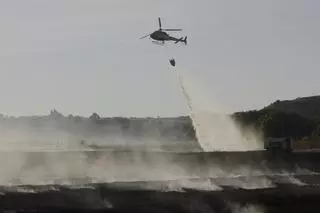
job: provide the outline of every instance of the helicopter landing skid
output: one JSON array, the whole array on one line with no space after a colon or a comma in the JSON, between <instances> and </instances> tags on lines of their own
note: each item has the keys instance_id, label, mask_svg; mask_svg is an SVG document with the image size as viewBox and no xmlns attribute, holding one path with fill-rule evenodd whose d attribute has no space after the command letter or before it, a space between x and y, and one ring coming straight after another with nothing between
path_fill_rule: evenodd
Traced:
<instances>
[{"instance_id":1,"label":"helicopter landing skid","mask_svg":"<svg viewBox=\"0 0 320 213\"><path fill-rule=\"evenodd\" d=\"M152 41L152 43L162 46L166 45L165 44L164 42Z\"/></svg>"}]
</instances>

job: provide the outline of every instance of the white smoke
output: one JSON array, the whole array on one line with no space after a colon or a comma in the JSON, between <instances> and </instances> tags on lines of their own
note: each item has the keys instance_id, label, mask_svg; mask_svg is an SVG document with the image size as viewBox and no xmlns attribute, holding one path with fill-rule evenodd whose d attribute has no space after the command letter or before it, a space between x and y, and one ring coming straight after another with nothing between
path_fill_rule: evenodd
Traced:
<instances>
[{"instance_id":1,"label":"white smoke","mask_svg":"<svg viewBox=\"0 0 320 213\"><path fill-rule=\"evenodd\" d=\"M183 78L180 70L175 70L178 74L179 82L183 94L190 112L190 116L193 121L199 143L205 151L239 151L262 150L262 144L260 139L256 133L248 130L242 133L240 129L234 121L226 114L221 106L219 106L218 101L213 100L209 95L206 95L206 90L201 88L203 84L197 83L194 77L189 77L185 72Z\"/></svg>"},{"instance_id":2,"label":"white smoke","mask_svg":"<svg viewBox=\"0 0 320 213\"><path fill-rule=\"evenodd\" d=\"M264 207L256 205L250 205L242 206L235 204L231 204L231 207L233 211L231 212L236 213L264 213L265 211Z\"/></svg>"},{"instance_id":3,"label":"white smoke","mask_svg":"<svg viewBox=\"0 0 320 213\"><path fill-rule=\"evenodd\" d=\"M307 184L296 178L292 176L288 176L288 182L292 184L300 186L304 186L307 185Z\"/></svg>"}]
</instances>

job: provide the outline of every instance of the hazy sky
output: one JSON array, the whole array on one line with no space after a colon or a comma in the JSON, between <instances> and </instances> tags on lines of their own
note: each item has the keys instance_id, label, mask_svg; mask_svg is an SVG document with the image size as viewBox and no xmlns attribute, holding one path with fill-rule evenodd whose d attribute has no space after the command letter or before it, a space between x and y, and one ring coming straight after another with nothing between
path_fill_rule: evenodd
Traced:
<instances>
[{"instance_id":1,"label":"hazy sky","mask_svg":"<svg viewBox=\"0 0 320 213\"><path fill-rule=\"evenodd\" d=\"M183 99L177 84L176 74L170 70L168 57L175 56L177 64L177 69L192 80L191 90L200 86L205 90L207 99L214 99L228 111L243 110L262 107L277 99L287 99L318 94L320 90L320 12L320 1L316 0L193 0L32 0L25 1L10 0L0 0L0 82L1 112L12 115L47 114L53 107L65 114L89 115L93 112L106 116L170 116L179 115L186 112ZM180 45L165 48L152 44L150 39L140 40L138 38L157 29L157 16L163 17L163 27L170 28L180 27L185 30L173 35L188 35L188 46Z\"/></svg>"}]
</instances>

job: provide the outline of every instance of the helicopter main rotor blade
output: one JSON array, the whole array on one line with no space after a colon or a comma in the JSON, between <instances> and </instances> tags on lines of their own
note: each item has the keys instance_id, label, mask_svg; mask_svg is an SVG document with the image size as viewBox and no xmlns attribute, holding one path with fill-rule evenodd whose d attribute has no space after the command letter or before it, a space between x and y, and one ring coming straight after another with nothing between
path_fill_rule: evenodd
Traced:
<instances>
[{"instance_id":1,"label":"helicopter main rotor blade","mask_svg":"<svg viewBox=\"0 0 320 213\"><path fill-rule=\"evenodd\" d=\"M161 18L160 17L158 18L159 22L159 29L161 30L162 29Z\"/></svg>"},{"instance_id":2,"label":"helicopter main rotor blade","mask_svg":"<svg viewBox=\"0 0 320 213\"><path fill-rule=\"evenodd\" d=\"M164 31L182 31L182 29L161 29Z\"/></svg>"},{"instance_id":3,"label":"helicopter main rotor blade","mask_svg":"<svg viewBox=\"0 0 320 213\"><path fill-rule=\"evenodd\" d=\"M143 39L151 35L152 34L148 34L142 37L139 38L142 39Z\"/></svg>"}]
</instances>

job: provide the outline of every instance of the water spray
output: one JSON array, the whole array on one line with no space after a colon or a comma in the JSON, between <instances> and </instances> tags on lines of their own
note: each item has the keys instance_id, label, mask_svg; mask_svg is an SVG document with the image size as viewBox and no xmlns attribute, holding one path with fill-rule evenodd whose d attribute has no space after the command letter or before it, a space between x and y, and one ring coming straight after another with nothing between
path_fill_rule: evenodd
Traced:
<instances>
[{"instance_id":1,"label":"water spray","mask_svg":"<svg viewBox=\"0 0 320 213\"><path fill-rule=\"evenodd\" d=\"M193 91L188 91L186 86L189 86L187 80L176 66L176 62L174 58L170 57L167 51L167 46L163 45L164 54L169 61L173 72L177 73L179 87L180 87L183 97L189 112L189 116L191 120L197 141L202 150L207 152L216 151L239 151L260 150L261 143L255 133L249 130L243 131L239 130L238 124L234 122L230 116L220 112L221 108L216 102L213 103L210 98L205 96L205 91L198 91L200 85L193 85Z\"/></svg>"},{"instance_id":2,"label":"water spray","mask_svg":"<svg viewBox=\"0 0 320 213\"><path fill-rule=\"evenodd\" d=\"M196 135L196 139L198 143L202 150L203 151L204 151L204 147L202 145L198 131L197 124L194 118L193 113L192 102L190 97L184 85L183 80L179 71L177 71L175 67L176 63L174 58L171 58L169 61L172 66L173 72L175 72L176 73L178 78L179 86L183 95L185 102L189 111L189 117L191 118L194 130Z\"/></svg>"},{"instance_id":3,"label":"water spray","mask_svg":"<svg viewBox=\"0 0 320 213\"><path fill-rule=\"evenodd\" d=\"M197 141L202 150L207 152L216 151L239 151L260 150L261 143L256 135L252 132L248 131L242 132L237 125L229 116L222 113L211 113L211 110L214 109L218 110L216 105L212 103L208 103L208 99L205 98L205 105L201 106L207 108L207 110L197 108L197 101L202 101L196 96L194 100L191 92L191 94L187 91L186 84L186 80L179 71L176 67L176 62L173 58L169 60L171 65L172 69L177 75L178 79L178 83L180 88L187 107L189 111L189 117L191 118ZM202 97L203 95L198 91L198 96Z\"/></svg>"}]
</instances>

